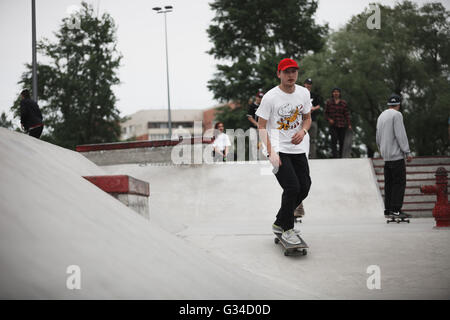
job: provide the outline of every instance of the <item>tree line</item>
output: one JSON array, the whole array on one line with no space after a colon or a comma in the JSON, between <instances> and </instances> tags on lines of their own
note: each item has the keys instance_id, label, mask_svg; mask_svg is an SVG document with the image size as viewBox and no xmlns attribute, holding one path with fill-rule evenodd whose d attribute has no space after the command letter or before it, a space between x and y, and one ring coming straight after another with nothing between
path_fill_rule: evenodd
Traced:
<instances>
[{"instance_id":1,"label":"tree line","mask_svg":"<svg viewBox=\"0 0 450 320\"><path fill-rule=\"evenodd\" d=\"M373 156L376 150L375 137L377 116L386 108L386 100L392 92L403 96L402 107L411 148L416 155L449 155L448 124L450 113L450 28L449 13L441 3L429 3L419 6L409 1L398 3L393 7L378 5L381 19L380 29L368 29L367 22L373 13L369 8L350 19L343 28L331 33L327 25L319 26L314 22L313 16L317 8L317 1L294 0L279 2L270 0L250 1L216 0L210 5L217 12L208 33L214 46L209 53L224 62L217 65L217 71L208 86L215 98L224 102L232 101L241 107L232 109L226 106L219 110L216 118L230 128L248 128L250 124L245 117L248 100L260 89L266 91L277 85L276 66L281 57L291 57L300 62L299 85L308 77L314 80L313 90L324 100L330 97L332 88L340 86L344 100L348 101L354 130L355 146L352 151L354 157ZM318 116L319 131L318 156L322 158L329 157L331 153L328 125L324 118L323 111Z\"/></svg>"},{"instance_id":2,"label":"tree line","mask_svg":"<svg viewBox=\"0 0 450 320\"><path fill-rule=\"evenodd\" d=\"M333 87L341 87L343 99L348 100L354 131L353 157L372 156L376 150L375 135L377 117L386 107L386 101L391 92L403 95L402 110L411 148L416 155L449 155L448 127L450 112L450 30L449 11L439 2L418 5L410 1L404 1L392 7L380 5L380 29L368 29L367 22L373 12L368 8L353 17L339 30L331 32L327 24L321 26L315 22L318 0L213 0L210 5L215 14L207 31L212 46L208 53L218 61L216 72L206 86L216 100L225 103L233 102L238 108L222 107L217 111L216 120L224 122L227 128L247 130L250 124L246 116L248 103L258 90L267 91L277 84L276 67L279 60L286 57L295 58L300 64L299 85L307 78L314 79L313 91L322 97L322 110L319 114L318 157L325 158L331 155L328 126L323 114L324 103ZM46 126L44 139L64 147L73 148L79 144L119 141L120 135L120 117L112 87L120 84L118 73L122 56L117 49L116 27L113 19L107 12L98 18L91 5L82 2L80 10L63 19L54 42L44 39L38 42L38 52L42 58L38 65L38 95ZM24 88L31 88L31 65L27 64L19 83ZM0 117L0 126L13 127L4 112ZM15 100L10 110L18 117L19 100Z\"/></svg>"}]
</instances>

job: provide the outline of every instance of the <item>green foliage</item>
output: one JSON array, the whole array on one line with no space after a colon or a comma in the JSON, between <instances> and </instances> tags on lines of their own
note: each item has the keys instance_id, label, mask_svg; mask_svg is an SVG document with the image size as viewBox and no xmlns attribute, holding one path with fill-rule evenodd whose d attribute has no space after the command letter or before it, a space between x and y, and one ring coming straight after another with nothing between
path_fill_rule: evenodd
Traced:
<instances>
[{"instance_id":1,"label":"green foliage","mask_svg":"<svg viewBox=\"0 0 450 320\"><path fill-rule=\"evenodd\" d=\"M117 51L116 46L115 25L111 15L104 13L101 18L95 16L92 6L83 2L80 10L69 17L64 18L59 30L55 34L57 39L54 44L45 39L38 43L38 51L47 63L39 63L37 68L38 78L38 90L39 104L42 110L46 127L49 131L48 140L64 147L73 148L78 144L109 142L118 141L120 134L120 123L119 110L115 107L116 99L111 87L118 84L117 70L120 65L121 56ZM31 65L26 65L27 69L19 83L24 87L31 88ZM18 115L18 100L11 109ZM73 21L80 21L80 28L74 27Z\"/></svg>"},{"instance_id":2,"label":"green foliage","mask_svg":"<svg viewBox=\"0 0 450 320\"><path fill-rule=\"evenodd\" d=\"M319 53L310 55L303 60L300 78L309 77L314 79L314 87L324 97L330 97L330 90L336 86L341 87L343 98L348 101L357 145L362 144L370 151L376 151L375 137L377 117L386 107L386 101L391 93L397 93L403 96L402 104L406 128L412 150L418 155L432 155L449 154L447 135L450 98L449 68L450 64L450 34L449 13L441 4L432 3L421 6L405 1L392 8L380 5L381 17L381 29L367 29L366 21L372 12L366 11L353 17L345 27L330 36L325 49ZM325 136L327 127L320 127L321 133ZM355 156L363 150L353 149Z\"/></svg>"},{"instance_id":3,"label":"green foliage","mask_svg":"<svg viewBox=\"0 0 450 320\"><path fill-rule=\"evenodd\" d=\"M208 82L208 89L214 93L214 98L220 101L234 101L243 105L260 89L267 91L279 83L276 74L276 68L280 59L288 57L299 59L308 52L320 50L324 43L323 38L329 27L316 25L314 21L314 15L317 9L317 0L286 0L282 1L274 0L215 0L209 5L217 13L207 31L213 47L208 53L225 63L217 65L217 70L213 79Z\"/></svg>"},{"instance_id":4,"label":"green foliage","mask_svg":"<svg viewBox=\"0 0 450 320\"><path fill-rule=\"evenodd\" d=\"M247 117L247 112L248 110L244 107L237 107L233 109L227 105L219 108L218 109L215 116L215 120L218 122L223 122L226 129L242 129L245 131L250 127L250 123Z\"/></svg>"}]
</instances>

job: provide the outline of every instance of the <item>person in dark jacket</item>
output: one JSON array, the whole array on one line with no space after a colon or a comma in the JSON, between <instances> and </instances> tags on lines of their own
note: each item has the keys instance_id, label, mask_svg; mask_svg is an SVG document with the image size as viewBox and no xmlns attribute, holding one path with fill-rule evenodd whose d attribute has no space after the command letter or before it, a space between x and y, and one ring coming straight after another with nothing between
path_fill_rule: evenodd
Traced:
<instances>
[{"instance_id":1,"label":"person in dark jacket","mask_svg":"<svg viewBox=\"0 0 450 320\"><path fill-rule=\"evenodd\" d=\"M43 130L43 119L42 114L37 103L31 99L29 90L26 89L21 92L20 113L21 123L23 130L31 136L36 138L40 138Z\"/></svg>"},{"instance_id":2,"label":"person in dark jacket","mask_svg":"<svg viewBox=\"0 0 450 320\"><path fill-rule=\"evenodd\" d=\"M347 129L352 129L350 120L350 116L346 101L341 98L341 88L333 88L332 93L332 97L326 101L325 116L329 123L330 127L331 139L331 143L333 158L342 158L344 141L345 135ZM337 144L339 144L339 153L337 148Z\"/></svg>"}]
</instances>

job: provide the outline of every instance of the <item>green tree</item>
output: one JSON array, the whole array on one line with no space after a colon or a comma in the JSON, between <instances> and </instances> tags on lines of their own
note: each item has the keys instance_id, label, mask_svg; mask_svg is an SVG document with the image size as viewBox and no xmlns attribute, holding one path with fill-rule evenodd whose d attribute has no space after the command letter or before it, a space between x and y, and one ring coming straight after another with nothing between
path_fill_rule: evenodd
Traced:
<instances>
[{"instance_id":1,"label":"green tree","mask_svg":"<svg viewBox=\"0 0 450 320\"><path fill-rule=\"evenodd\" d=\"M0 127L2 127L8 129L13 129L13 124L11 120L8 120L7 116L5 112L2 112L0 116Z\"/></svg>"},{"instance_id":2,"label":"green tree","mask_svg":"<svg viewBox=\"0 0 450 320\"><path fill-rule=\"evenodd\" d=\"M283 1L273 0L215 0L209 5L216 13L207 31L213 47L208 53L224 63L217 64L217 70L213 79L208 82L208 89L213 92L215 99L225 102L233 101L245 107L248 100L260 89L267 90L278 84L276 76L276 65L281 58L290 57L297 60L310 51L315 52L320 50L324 43L323 37L328 33L328 26L317 26L314 21L314 15L317 9L317 0L287 0Z\"/></svg>"},{"instance_id":3,"label":"green tree","mask_svg":"<svg viewBox=\"0 0 450 320\"><path fill-rule=\"evenodd\" d=\"M357 145L364 144L365 148L354 148L354 157L366 152L370 155L376 150L375 137L377 117L386 107L386 101L391 92L403 95L403 112L412 150L418 155L432 155L448 153L447 123L450 100L449 65L449 47L450 33L449 14L441 4L436 3L424 5L420 8L408 0L397 4L393 8L379 5L381 14L381 29L367 29L366 21L372 13L368 9L354 17L340 30L330 35L325 48L322 52L310 55L304 59L301 74L315 79L316 87L324 98L330 97L330 90L336 86L341 87L343 96L349 103ZM320 128L322 137L328 135L327 126Z\"/></svg>"},{"instance_id":4,"label":"green tree","mask_svg":"<svg viewBox=\"0 0 450 320\"><path fill-rule=\"evenodd\" d=\"M120 135L120 120L119 111L116 107L116 98L111 87L120 83L116 70L120 65L121 55L116 48L116 28L112 17L106 13L99 18L95 14L92 6L82 1L80 10L70 16L63 19L59 30L55 34L57 41L53 43L45 39L38 42L38 51L48 63L38 63L38 90L39 104L42 110L46 127L49 131L49 140L64 147L73 148L79 144L109 142L117 141ZM24 87L31 87L31 65L26 65L27 69L19 82ZM19 109L17 100L12 108L17 117Z\"/></svg>"}]
</instances>

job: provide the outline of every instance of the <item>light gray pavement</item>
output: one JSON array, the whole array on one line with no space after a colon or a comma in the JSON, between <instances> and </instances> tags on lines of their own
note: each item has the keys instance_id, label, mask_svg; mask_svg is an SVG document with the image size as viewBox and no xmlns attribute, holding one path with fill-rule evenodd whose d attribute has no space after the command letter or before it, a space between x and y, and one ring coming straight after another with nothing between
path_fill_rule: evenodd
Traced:
<instances>
[{"instance_id":1,"label":"light gray pavement","mask_svg":"<svg viewBox=\"0 0 450 320\"><path fill-rule=\"evenodd\" d=\"M185 241L139 215L83 178L82 175L100 175L106 172L81 155L22 134L0 128L0 299L287 299L293 296L306 298L312 297L301 290L277 288L273 282L238 267L232 262L223 259ZM66 270L73 265L80 267L80 290L71 290L66 286L72 275Z\"/></svg>"},{"instance_id":2,"label":"light gray pavement","mask_svg":"<svg viewBox=\"0 0 450 320\"><path fill-rule=\"evenodd\" d=\"M281 190L267 163L232 163L196 166L154 166L125 165L101 167L109 173L126 173L150 183L150 220L187 242L225 260L270 282L275 281L288 291L297 292L291 299L312 298L319 299L450 299L450 230L433 230L434 220L429 218L413 219L410 224L386 224L382 203L369 159L340 159L336 160L310 160L312 183L309 197L304 201L306 215L301 224L297 224L310 248L307 256L285 257L281 245L274 245L271 225L281 202ZM379 266L381 273L381 289L368 290L366 282L370 275L366 269L373 265Z\"/></svg>"},{"instance_id":3,"label":"light gray pavement","mask_svg":"<svg viewBox=\"0 0 450 320\"><path fill-rule=\"evenodd\" d=\"M234 163L185 167L125 165L99 168L80 154L0 127L0 298L63 299L119 298L156 299L397 299L423 298L428 299L448 299L450 291L450 230L435 230L433 219L415 219L409 224L386 224L369 160L312 160L310 164L313 183L309 197L305 201L306 217L300 226L304 238L311 247L307 256L285 257L281 246L274 244L271 226L280 203L281 191L267 163ZM81 177L82 175L125 174L150 182L150 220L145 219ZM66 287L67 269L71 265L81 266L82 290L70 290ZM381 271L381 290L367 290L367 267L378 265Z\"/></svg>"}]
</instances>

